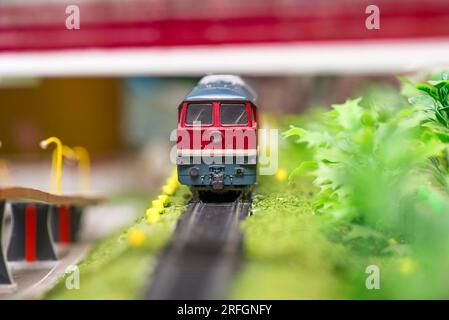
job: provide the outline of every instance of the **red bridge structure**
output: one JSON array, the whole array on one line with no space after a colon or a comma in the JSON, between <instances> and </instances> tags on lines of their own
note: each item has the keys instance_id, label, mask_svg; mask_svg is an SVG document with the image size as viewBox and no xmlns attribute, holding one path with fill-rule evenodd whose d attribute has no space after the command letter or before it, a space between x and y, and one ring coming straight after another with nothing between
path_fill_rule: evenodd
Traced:
<instances>
[{"instance_id":1,"label":"red bridge structure","mask_svg":"<svg viewBox=\"0 0 449 320\"><path fill-rule=\"evenodd\" d=\"M10 1L0 4L0 72L4 75L130 74L154 73L163 74L222 72L274 73L285 72L347 71L396 72L415 64L433 65L448 62L444 53L449 45L449 28L445 27L449 14L449 3L445 0L416 0L347 0L332 1L324 0L203 0L141 0L111 1L91 0L78 3L80 29L68 29L65 23L71 12L66 13L67 3L44 0L27 3ZM370 13L369 6L374 4L380 11L380 29L371 29L365 26ZM430 55L433 59L421 59ZM366 47L373 44L379 44L374 47Z\"/></svg>"},{"instance_id":2,"label":"red bridge structure","mask_svg":"<svg viewBox=\"0 0 449 320\"><path fill-rule=\"evenodd\" d=\"M280 43L413 38L430 38L449 37L449 28L443 27L449 16L449 6L446 0L429 0L424 3L420 0L379 0L374 2L365 0L341 0L337 1L319 0L249 0L245 1L231 0L206 0L199 2L195 0L168 1L164 0L131 0L127 1L84 1L77 4L80 10L80 29L67 32L65 22L68 15L65 10L68 4L44 1L31 3L7 4L0 5L0 51L33 51L89 48L152 47L194 46L203 45ZM373 32L365 28L366 8L373 3L381 10L381 28Z\"/></svg>"}]
</instances>

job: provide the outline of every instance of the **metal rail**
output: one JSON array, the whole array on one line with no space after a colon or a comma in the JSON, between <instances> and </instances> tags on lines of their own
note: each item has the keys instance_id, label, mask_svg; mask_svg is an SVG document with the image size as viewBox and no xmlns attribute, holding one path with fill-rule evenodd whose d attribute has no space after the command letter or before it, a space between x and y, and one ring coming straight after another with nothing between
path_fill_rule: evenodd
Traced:
<instances>
[{"instance_id":1,"label":"metal rail","mask_svg":"<svg viewBox=\"0 0 449 320\"><path fill-rule=\"evenodd\" d=\"M178 222L172 241L163 251L152 277L152 281L144 295L144 299L217 299L225 297L227 286L239 262L242 251L242 236L239 226L240 222L248 215L251 205L250 201L236 200L232 202L214 203L200 201L191 203Z\"/></svg>"}]
</instances>

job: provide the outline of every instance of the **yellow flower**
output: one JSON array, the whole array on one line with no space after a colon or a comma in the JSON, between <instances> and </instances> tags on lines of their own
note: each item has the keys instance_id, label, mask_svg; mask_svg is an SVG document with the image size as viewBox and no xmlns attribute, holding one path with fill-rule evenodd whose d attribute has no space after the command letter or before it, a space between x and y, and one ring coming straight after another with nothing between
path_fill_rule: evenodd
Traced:
<instances>
[{"instance_id":1,"label":"yellow flower","mask_svg":"<svg viewBox=\"0 0 449 320\"><path fill-rule=\"evenodd\" d=\"M397 239L391 238L388 240L389 245L393 246L398 244L396 240Z\"/></svg>"},{"instance_id":2,"label":"yellow flower","mask_svg":"<svg viewBox=\"0 0 449 320\"><path fill-rule=\"evenodd\" d=\"M415 261L413 259L409 258L401 258L400 260L399 258L399 263L398 270L399 268L399 273L404 276L408 276L415 273L417 270L417 265Z\"/></svg>"},{"instance_id":3,"label":"yellow flower","mask_svg":"<svg viewBox=\"0 0 449 320\"><path fill-rule=\"evenodd\" d=\"M142 245L145 241L146 237L144 232L141 230L137 228L131 228L128 233L128 242L131 247L138 247Z\"/></svg>"},{"instance_id":4,"label":"yellow flower","mask_svg":"<svg viewBox=\"0 0 449 320\"><path fill-rule=\"evenodd\" d=\"M166 206L168 204L169 196L164 194L165 195L160 195L158 196L158 200L162 201L163 205Z\"/></svg>"},{"instance_id":5,"label":"yellow flower","mask_svg":"<svg viewBox=\"0 0 449 320\"><path fill-rule=\"evenodd\" d=\"M160 209L154 208L148 208L146 212L146 218L148 223L151 224L159 221L160 219Z\"/></svg>"},{"instance_id":6,"label":"yellow flower","mask_svg":"<svg viewBox=\"0 0 449 320\"><path fill-rule=\"evenodd\" d=\"M276 180L283 182L287 180L288 178L288 173L285 169L281 169L281 168L276 171L275 176Z\"/></svg>"},{"instance_id":7,"label":"yellow flower","mask_svg":"<svg viewBox=\"0 0 449 320\"><path fill-rule=\"evenodd\" d=\"M173 188L174 189L176 189L179 185L179 181L177 177L178 176L173 176L175 177L169 177L166 181L166 185L167 185Z\"/></svg>"},{"instance_id":8,"label":"yellow flower","mask_svg":"<svg viewBox=\"0 0 449 320\"><path fill-rule=\"evenodd\" d=\"M153 200L152 203L152 208L159 209L162 211L164 210L164 205L163 201L159 200Z\"/></svg>"},{"instance_id":9,"label":"yellow flower","mask_svg":"<svg viewBox=\"0 0 449 320\"><path fill-rule=\"evenodd\" d=\"M165 194L170 196L173 195L175 187L174 189L173 186L167 185L167 184L162 187L163 194L164 192Z\"/></svg>"}]
</instances>

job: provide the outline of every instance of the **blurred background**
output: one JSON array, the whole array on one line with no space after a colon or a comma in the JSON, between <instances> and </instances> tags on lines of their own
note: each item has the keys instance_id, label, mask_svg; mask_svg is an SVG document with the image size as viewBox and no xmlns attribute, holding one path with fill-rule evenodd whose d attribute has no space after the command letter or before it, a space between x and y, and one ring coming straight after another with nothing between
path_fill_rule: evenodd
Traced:
<instances>
[{"instance_id":1,"label":"blurred background","mask_svg":"<svg viewBox=\"0 0 449 320\"><path fill-rule=\"evenodd\" d=\"M361 0L256 0L243 1L229 0L90 0L76 1L54 0L0 0L0 139L3 144L0 153L6 165L0 176L2 185L15 184L48 189L51 160L50 152L39 149L39 141L50 136L58 136L68 146L82 145L89 150L93 161L92 191L100 193L146 190L157 186L169 170L169 133L175 128L177 106L202 75L212 73L237 73L249 79L260 93L260 106L265 113L297 113L311 106L327 106L363 92L365 85L375 83L381 86L398 86L396 75L447 65L449 44L449 3L445 0L398 0L365 1ZM76 167L67 163L63 176L63 191L77 192Z\"/></svg>"}]
</instances>

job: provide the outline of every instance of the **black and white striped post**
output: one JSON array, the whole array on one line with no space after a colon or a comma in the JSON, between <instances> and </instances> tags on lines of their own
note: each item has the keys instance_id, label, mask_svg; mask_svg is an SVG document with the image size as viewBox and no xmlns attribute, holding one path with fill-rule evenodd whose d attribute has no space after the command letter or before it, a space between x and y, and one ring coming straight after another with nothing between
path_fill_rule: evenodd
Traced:
<instances>
[{"instance_id":1,"label":"black and white striped post","mask_svg":"<svg viewBox=\"0 0 449 320\"><path fill-rule=\"evenodd\" d=\"M50 211L51 209L51 230L54 241L59 244L68 244L76 242L78 239L79 232L81 225L82 214L85 207L78 205L52 205Z\"/></svg>"},{"instance_id":2,"label":"black and white striped post","mask_svg":"<svg viewBox=\"0 0 449 320\"><path fill-rule=\"evenodd\" d=\"M0 201L0 286L4 287L5 286L9 286L13 284L13 283L5 257L3 246L3 235L5 212L5 201Z\"/></svg>"},{"instance_id":3,"label":"black and white striped post","mask_svg":"<svg viewBox=\"0 0 449 320\"><path fill-rule=\"evenodd\" d=\"M49 211L50 207L48 204L28 202L16 202L11 204L12 210L12 230L7 255L8 261L23 262L30 263L49 261L56 261L57 257L54 248L52 238L49 227Z\"/></svg>"}]
</instances>

